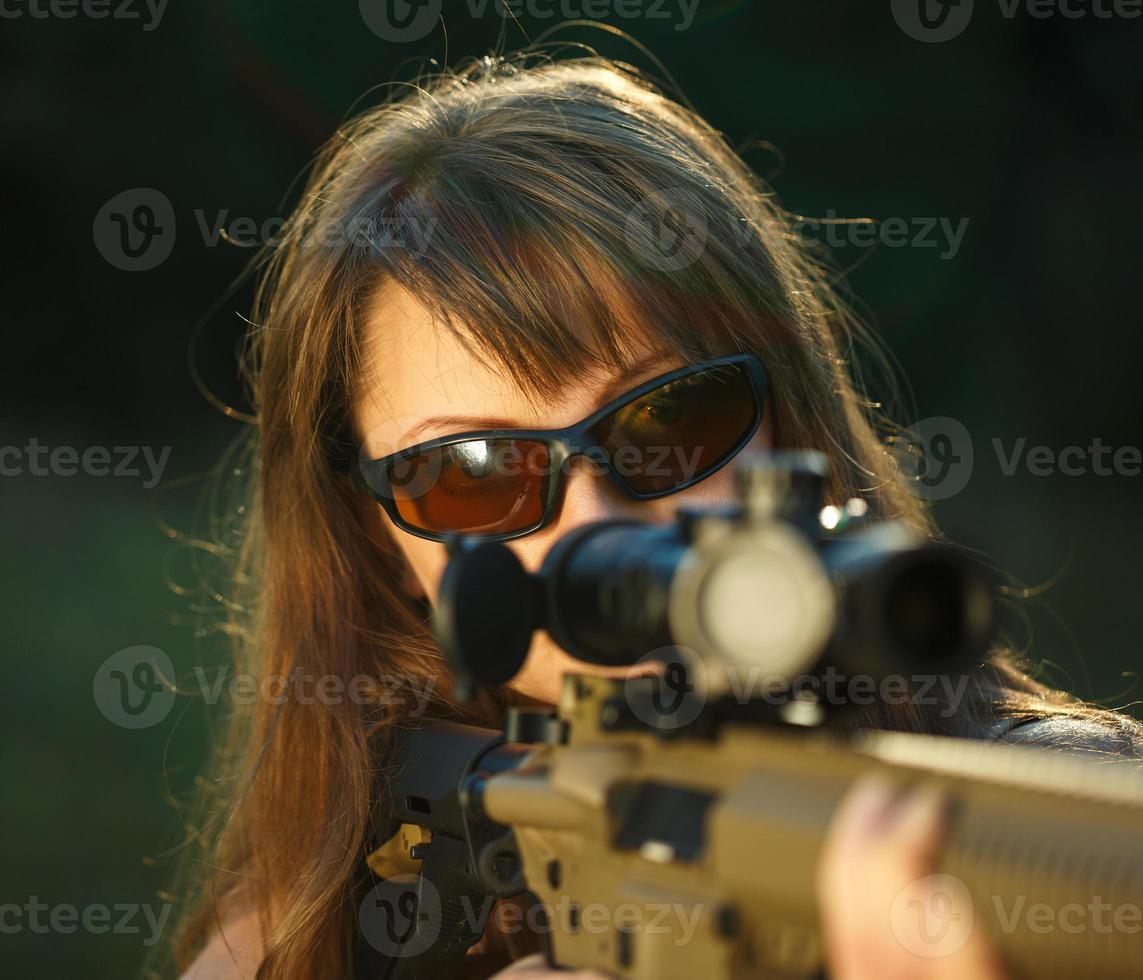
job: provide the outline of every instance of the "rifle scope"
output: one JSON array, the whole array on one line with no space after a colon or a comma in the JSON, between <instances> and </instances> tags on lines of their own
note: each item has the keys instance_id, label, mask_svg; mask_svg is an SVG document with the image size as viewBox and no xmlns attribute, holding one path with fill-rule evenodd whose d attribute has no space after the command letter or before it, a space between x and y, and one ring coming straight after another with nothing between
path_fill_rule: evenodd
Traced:
<instances>
[{"instance_id":1,"label":"rifle scope","mask_svg":"<svg viewBox=\"0 0 1143 980\"><path fill-rule=\"evenodd\" d=\"M481 685L507 681L522 665L535 629L545 629L558 644L579 660L606 666L628 666L649 658L678 661L680 652L702 661L709 691L726 691L733 671L751 670L768 677L789 679L830 666L843 674L872 676L962 673L986 653L993 633L995 591L987 571L959 551L926 538L901 523L868 521L860 500L841 507L822 507L825 459L815 452L747 456L736 469L741 502L709 508L683 508L673 523L658 525L626 520L601 521L573 529L552 547L537 574L527 574L508 546L454 538L435 616L436 631L459 677Z\"/></svg>"}]
</instances>

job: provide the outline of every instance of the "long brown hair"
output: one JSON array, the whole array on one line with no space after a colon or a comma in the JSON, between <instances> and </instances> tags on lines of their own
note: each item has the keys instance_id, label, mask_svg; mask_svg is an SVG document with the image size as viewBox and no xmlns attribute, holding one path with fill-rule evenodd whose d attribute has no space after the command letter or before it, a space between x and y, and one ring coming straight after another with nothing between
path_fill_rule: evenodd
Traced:
<instances>
[{"instance_id":1,"label":"long brown hair","mask_svg":"<svg viewBox=\"0 0 1143 980\"><path fill-rule=\"evenodd\" d=\"M257 410L253 489L235 579L237 657L254 676L411 676L432 685L434 711L453 713L447 673L427 625L427 610L400 587L407 569L376 508L353 493L336 463L362 434L351 431L351 410L362 384L364 315L382 282L396 282L413 293L468 344L539 398L572 369L599 360L620 362L625 338L640 330L685 360L699 358L718 341L760 354L772 378L774 439L778 446L819 449L829 457L831 500L863 495L877 516L899 518L928 531L930 523L886 448L887 427L853 381L852 353L861 331L839 299L832 272L801 243L772 193L713 128L627 67L590 56L557 62L533 58L485 59L404 90L344 125L317 158L299 205L258 265L260 283L245 362ZM404 708L348 698L310 704L289 696L233 710L214 807L220 824L206 837L210 868L181 941L185 962L222 921L257 911L265 943L259 978L348 976L363 858L371 847L388 731L403 717ZM882 721L925 729L980 730L995 703L1014 711L1064 710L1064 703L1001 658L983 669L975 688L976 708L951 721L916 717ZM642 249L632 216L649 206L670 210L701 229L701 248L685 265L658 263ZM493 716L506 694L481 709Z\"/></svg>"}]
</instances>

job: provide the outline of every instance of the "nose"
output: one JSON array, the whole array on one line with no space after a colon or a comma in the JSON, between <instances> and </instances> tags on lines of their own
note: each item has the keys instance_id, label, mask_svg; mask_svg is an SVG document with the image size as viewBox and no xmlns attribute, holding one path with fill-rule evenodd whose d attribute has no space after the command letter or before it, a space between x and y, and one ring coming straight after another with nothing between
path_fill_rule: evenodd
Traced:
<instances>
[{"instance_id":1,"label":"nose","mask_svg":"<svg viewBox=\"0 0 1143 980\"><path fill-rule=\"evenodd\" d=\"M584 524L604 520L620 518L653 519L646 504L623 496L601 473L593 472L584 460L577 460L569 473L561 509L556 519L549 528L557 538Z\"/></svg>"},{"instance_id":2,"label":"nose","mask_svg":"<svg viewBox=\"0 0 1143 980\"><path fill-rule=\"evenodd\" d=\"M669 498L652 501L633 500L620 493L609 481L607 477L591 466L587 460L578 457L569 467L562 505L555 520L541 531L507 543L512 546L529 572L537 570L550 547L561 537L577 527L594 522L624 518L655 522L669 519L673 513Z\"/></svg>"}]
</instances>

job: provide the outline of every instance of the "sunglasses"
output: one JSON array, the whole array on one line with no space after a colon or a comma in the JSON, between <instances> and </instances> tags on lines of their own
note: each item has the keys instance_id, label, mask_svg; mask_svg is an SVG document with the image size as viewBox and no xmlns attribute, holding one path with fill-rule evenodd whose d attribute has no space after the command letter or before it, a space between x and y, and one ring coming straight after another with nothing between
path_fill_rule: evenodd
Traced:
<instances>
[{"instance_id":1,"label":"sunglasses","mask_svg":"<svg viewBox=\"0 0 1143 980\"><path fill-rule=\"evenodd\" d=\"M761 361L754 354L735 354L692 364L641 384L577 423L563 429L500 429L463 433L423 442L376 460L360 461L351 469L355 487L379 503L397 526L418 537L442 542L452 533L471 534L501 541L526 535L544 527L558 515L571 459L584 455L628 499L649 500L679 492L707 478L731 460L751 439L761 424L768 379Z\"/></svg>"}]
</instances>

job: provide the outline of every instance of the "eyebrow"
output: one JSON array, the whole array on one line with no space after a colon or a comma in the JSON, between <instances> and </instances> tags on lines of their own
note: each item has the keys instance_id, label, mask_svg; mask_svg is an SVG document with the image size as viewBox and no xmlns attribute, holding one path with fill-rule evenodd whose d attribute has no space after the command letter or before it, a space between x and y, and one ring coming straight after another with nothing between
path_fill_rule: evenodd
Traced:
<instances>
[{"instance_id":1,"label":"eyebrow","mask_svg":"<svg viewBox=\"0 0 1143 980\"><path fill-rule=\"evenodd\" d=\"M523 426L516 420L501 417L455 414L448 414L426 418L415 424L403 434L402 442L407 448L427 440L421 437L426 431L441 430L435 438L443 438L469 430L539 428L556 428L552 426ZM669 354L657 353L633 362L627 365L600 387L596 395L594 411L614 400L621 395L662 374L669 373L673 368L664 366L671 358Z\"/></svg>"},{"instance_id":2,"label":"eyebrow","mask_svg":"<svg viewBox=\"0 0 1143 980\"><path fill-rule=\"evenodd\" d=\"M470 430L524 428L510 420L500 417L457 415L441 415L427 418L415 424L404 434L402 442L410 446L425 440L416 438L428 430L437 428L454 430L458 432ZM444 437L443 434L432 438Z\"/></svg>"}]
</instances>

